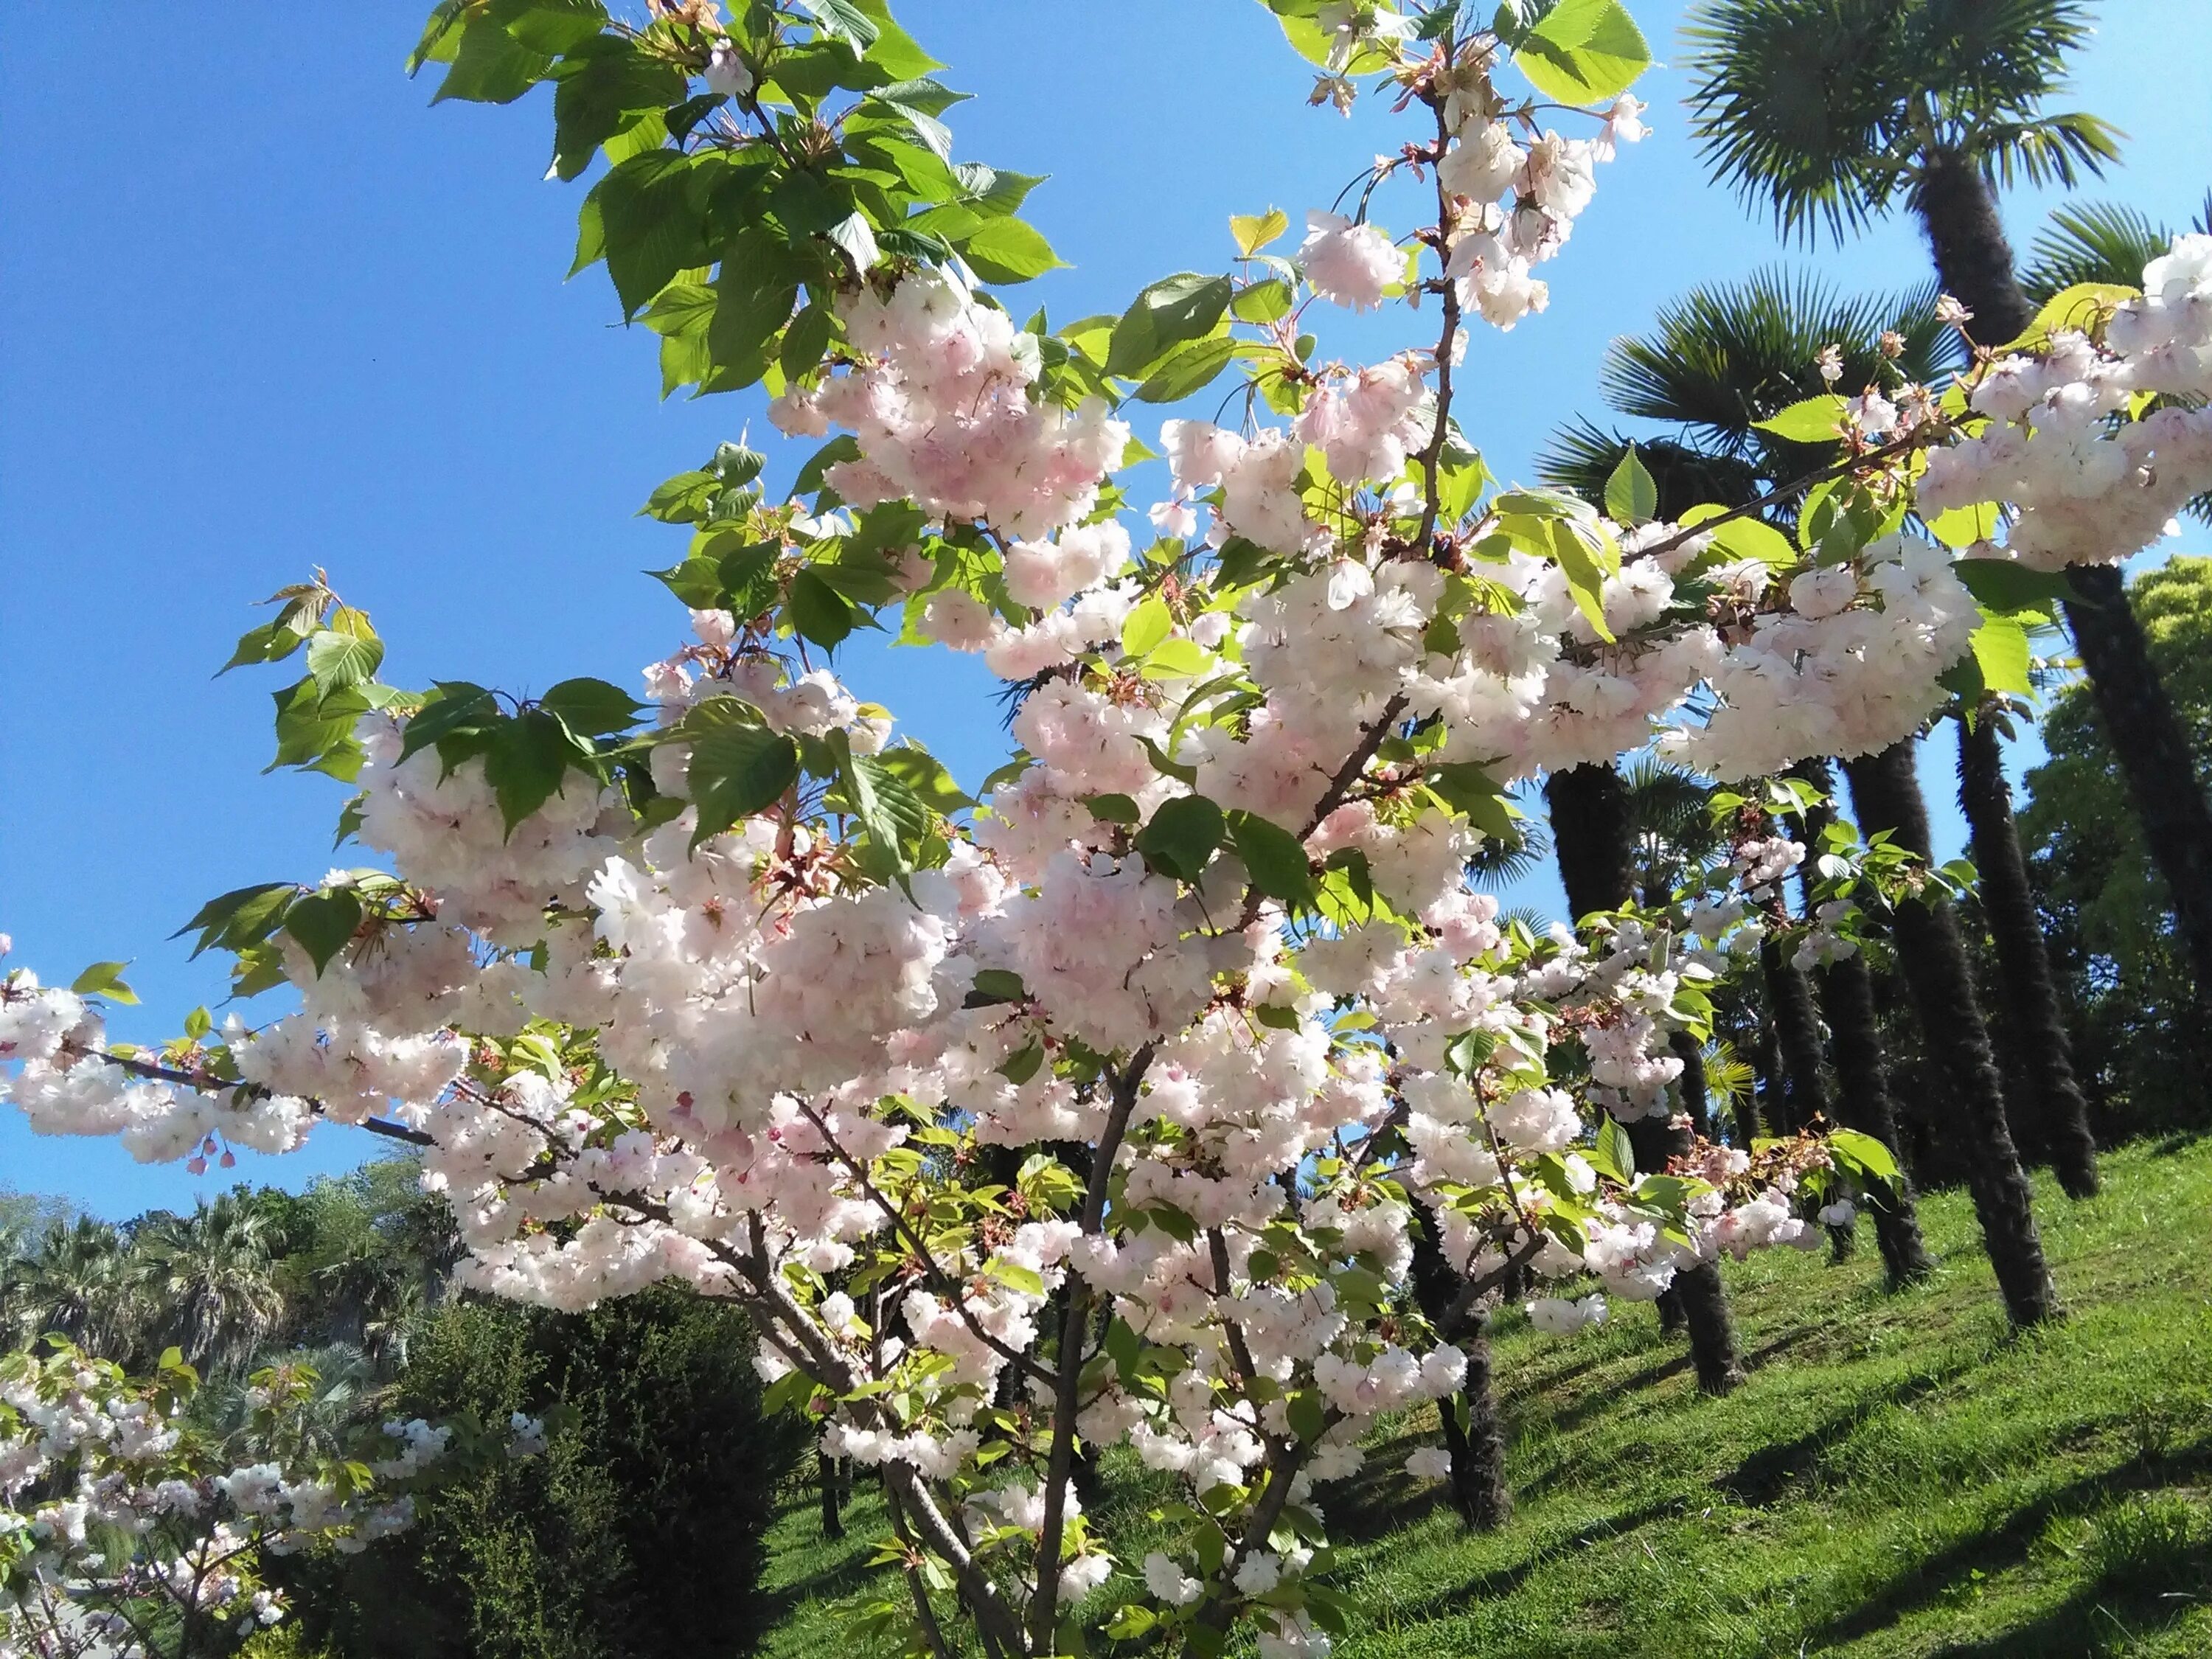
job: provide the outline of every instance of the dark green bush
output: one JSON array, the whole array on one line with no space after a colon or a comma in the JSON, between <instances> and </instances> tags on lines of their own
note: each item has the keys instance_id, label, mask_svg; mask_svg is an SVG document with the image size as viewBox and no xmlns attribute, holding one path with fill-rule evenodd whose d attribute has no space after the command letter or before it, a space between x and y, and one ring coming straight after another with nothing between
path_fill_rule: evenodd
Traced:
<instances>
[{"instance_id":1,"label":"dark green bush","mask_svg":"<svg viewBox=\"0 0 2212 1659\"><path fill-rule=\"evenodd\" d=\"M488 1469L428 1498L415 1529L349 1559L289 1565L302 1638L340 1659L714 1659L745 1651L767 1620L757 1588L775 1487L804 1448L795 1425L762 1419L751 1334L740 1314L665 1286L573 1316L464 1298L427 1319L412 1343L393 1411L436 1419L467 1411L490 1426L518 1410L538 1415L560 1404L568 1408L544 1455Z\"/></svg>"}]
</instances>

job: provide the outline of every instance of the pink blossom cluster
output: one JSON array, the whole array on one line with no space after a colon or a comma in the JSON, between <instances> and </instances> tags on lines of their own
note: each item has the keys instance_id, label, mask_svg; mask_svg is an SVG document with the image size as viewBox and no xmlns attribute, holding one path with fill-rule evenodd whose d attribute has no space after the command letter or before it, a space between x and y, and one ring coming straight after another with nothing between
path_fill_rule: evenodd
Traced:
<instances>
[{"instance_id":1,"label":"pink blossom cluster","mask_svg":"<svg viewBox=\"0 0 2212 1659\"><path fill-rule=\"evenodd\" d=\"M2076 329L2060 327L2042 351L1998 357L1972 386L1969 405L1987 421L1973 435L1931 453L1917 493L1922 509L1931 514L1989 502L2006 503L2012 515L2002 544L1975 550L2044 569L2124 560L2165 534L2181 506L2212 483L2212 235L2176 236L2171 250L2145 267L2142 295L2122 302L2104 325L2102 346Z\"/></svg>"}]
</instances>

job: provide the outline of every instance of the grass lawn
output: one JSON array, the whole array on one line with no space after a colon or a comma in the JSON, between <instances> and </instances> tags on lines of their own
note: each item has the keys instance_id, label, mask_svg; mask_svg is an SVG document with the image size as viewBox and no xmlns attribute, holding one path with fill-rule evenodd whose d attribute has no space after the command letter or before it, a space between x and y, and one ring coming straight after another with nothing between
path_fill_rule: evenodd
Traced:
<instances>
[{"instance_id":1,"label":"grass lawn","mask_svg":"<svg viewBox=\"0 0 2212 1659\"><path fill-rule=\"evenodd\" d=\"M1582 1659L1838 1655L1857 1658L2212 1656L2212 1139L2134 1146L2106 1157L2104 1194L2076 1206L2039 1181L2037 1212L2069 1318L2046 1331L2009 1336L1963 1192L1932 1197L1922 1212L1941 1269L1933 1283L1898 1297L1885 1295L1869 1237L1850 1262L1782 1251L1726 1268L1751 1380L1726 1401L1698 1396L1679 1340L1661 1338L1650 1308L1622 1306L1610 1325L1565 1342L1536 1335L1516 1311L1500 1318L1498 1345L1517 1515L1503 1532L1471 1534L1431 1486L1401 1473L1405 1453L1433 1437L1433 1418L1395 1423L1361 1475L1323 1492L1339 1556L1333 1580L1364 1613L1338 1659ZM904 1593L897 1577L864 1565L884 1516L865 1497L850 1508L846 1543L822 1540L811 1492L799 1492L772 1534L767 1586L781 1614L762 1651L774 1659L873 1659L841 1628L838 1608ZM1137 1510L1152 1500L1145 1472L1109 1455L1109 1477Z\"/></svg>"}]
</instances>

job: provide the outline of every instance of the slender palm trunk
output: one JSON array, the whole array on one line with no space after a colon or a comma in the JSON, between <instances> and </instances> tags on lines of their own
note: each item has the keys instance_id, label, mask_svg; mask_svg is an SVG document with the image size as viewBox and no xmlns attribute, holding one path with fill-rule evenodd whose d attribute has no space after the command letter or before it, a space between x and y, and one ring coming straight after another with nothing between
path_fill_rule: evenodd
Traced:
<instances>
[{"instance_id":1,"label":"slender palm trunk","mask_svg":"<svg viewBox=\"0 0 2212 1659\"><path fill-rule=\"evenodd\" d=\"M1818 969L1821 1000L1832 1035L1832 1050L1838 1075L1838 1118L1844 1125L1880 1139L1898 1158L1899 1172L1893 1191L1875 1183L1863 1194L1892 1290L1926 1279L1933 1269L1918 1224L1914 1194L1901 1152L1893 1104L1888 1088L1870 975L1863 956L1854 952Z\"/></svg>"},{"instance_id":2,"label":"slender palm trunk","mask_svg":"<svg viewBox=\"0 0 2212 1659\"><path fill-rule=\"evenodd\" d=\"M1748 1058L1754 1074L1754 1088L1739 1105L1738 1132L1747 1150L1760 1133L1762 1108L1766 1122L1778 1125L1786 1115L1781 1054L1771 1022L1762 1009L1753 1008L1754 1034Z\"/></svg>"},{"instance_id":3,"label":"slender palm trunk","mask_svg":"<svg viewBox=\"0 0 2212 1659\"><path fill-rule=\"evenodd\" d=\"M1960 801L1971 829L1974 860L1980 877L1982 905L1990 926L2012 1036L2021 1048L2022 1065L2057 1180L2070 1197L2093 1196L2099 1188L2095 1143L2088 1124L2087 1103L2073 1069L2069 1039L2014 822L1997 727L1985 708L1970 725L1960 721Z\"/></svg>"},{"instance_id":4,"label":"slender palm trunk","mask_svg":"<svg viewBox=\"0 0 2212 1659\"><path fill-rule=\"evenodd\" d=\"M1829 1109L1820 1072L1821 1048L1818 1020L1808 979L1771 936L1760 944L1761 967L1783 1066L1784 1090L1780 1091L1785 1120L1774 1125L1774 1133L1793 1134Z\"/></svg>"},{"instance_id":5,"label":"slender palm trunk","mask_svg":"<svg viewBox=\"0 0 2212 1659\"><path fill-rule=\"evenodd\" d=\"M1817 968L1814 976L1830 1034L1829 1052L1837 1079L1835 1116L1844 1127L1873 1135L1889 1149L1899 1170L1893 1188L1873 1184L1863 1194L1893 1291L1928 1278L1933 1268L1917 1221L1916 1202L1899 1133L1870 972L1863 955L1855 951ZM1831 817L1835 779L1827 761L1816 759L1792 769L1821 792L1821 799L1806 813L1802 839L1816 854ZM1808 917L1814 909L1813 865L1809 862L1799 871L1804 906Z\"/></svg>"},{"instance_id":6,"label":"slender palm trunk","mask_svg":"<svg viewBox=\"0 0 2212 1659\"><path fill-rule=\"evenodd\" d=\"M1473 1330L1458 1337L1457 1345L1468 1358L1468 1370L1458 1396L1438 1401L1441 1427L1450 1463L1450 1481L1454 1506L1472 1530L1492 1531L1510 1520L1512 1504L1505 1469L1505 1442L1495 1394L1487 1313L1479 1313ZM1412 1280L1416 1300L1427 1319L1439 1321L1452 1302L1454 1274L1437 1242L1429 1217L1422 1215L1415 1225Z\"/></svg>"},{"instance_id":7,"label":"slender palm trunk","mask_svg":"<svg viewBox=\"0 0 2212 1659\"><path fill-rule=\"evenodd\" d=\"M2074 565L2065 572L2070 592L2063 602L2068 624L2092 687L2105 734L2122 768L2151 858L2166 885L2192 973L2199 1019L2212 1019L2212 806L2197 775L2188 735L2150 654L2118 567ZM1944 289L1975 313L1969 331L1980 344L2000 346L2024 331L2034 314L2018 285L1993 192L1970 156L1937 151L1926 156L1914 201Z\"/></svg>"},{"instance_id":8,"label":"slender palm trunk","mask_svg":"<svg viewBox=\"0 0 2212 1659\"><path fill-rule=\"evenodd\" d=\"M1629 901L1635 886L1625 788L1611 765L1585 765L1553 772L1546 781L1547 800L1559 870L1575 916L1620 908ZM1703 1262L1677 1273L1671 1292L1687 1331L1700 1389L1710 1394L1725 1393L1743 1379L1733 1326L1717 1264ZM1656 1115L1627 1126L1638 1170L1664 1170L1668 1158L1690 1150L1691 1133Z\"/></svg>"},{"instance_id":9,"label":"slender palm trunk","mask_svg":"<svg viewBox=\"0 0 2212 1659\"><path fill-rule=\"evenodd\" d=\"M1899 960L1930 1054L1948 1076L1960 1109L1948 1131L1964 1145L1969 1184L1987 1249L2012 1322L2025 1327L2056 1316L2058 1304L2034 1224L2030 1186L2011 1138L2001 1086L1956 916L1948 900L1930 892L1899 902L1893 915ZM1875 756L1848 761L1846 769L1859 827L1869 836L1887 830L1898 845L1926 859L1931 857L1928 823L1914 766L1913 742L1909 738Z\"/></svg>"}]
</instances>

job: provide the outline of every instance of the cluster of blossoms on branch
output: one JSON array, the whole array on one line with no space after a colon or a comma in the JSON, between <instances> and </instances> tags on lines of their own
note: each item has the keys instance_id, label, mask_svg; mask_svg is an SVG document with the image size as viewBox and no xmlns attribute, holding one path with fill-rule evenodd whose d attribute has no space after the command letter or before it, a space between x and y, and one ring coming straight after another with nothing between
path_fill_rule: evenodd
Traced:
<instances>
[{"instance_id":1,"label":"cluster of blossoms on branch","mask_svg":"<svg viewBox=\"0 0 2212 1659\"><path fill-rule=\"evenodd\" d=\"M0 981L4 1089L41 1132L116 1134L142 1158L198 1157L212 1139L283 1152L326 1118L411 1141L460 1222L468 1285L568 1309L672 1279L752 1310L775 1397L814 1413L826 1453L882 1470L927 1637L932 1574L1000 1654L1057 1653L1069 1618L1217 1654L1239 1618L1268 1655L1325 1653L1343 1608L1326 1583L1325 1487L1357 1470L1375 1416L1451 1396L1466 1377L1459 1340L1525 1274L1537 1324L1569 1333L1721 1254L1812 1242L1798 1188L1863 1152L1812 1139L1747 1152L1689 1140L1668 1169L1638 1169L1623 1125L1679 1113L1680 1034L1702 1037L1727 904L1686 929L1634 915L1536 935L1467 881L1485 838L1512 836L1511 782L1653 744L1723 778L1887 747L1936 708L1982 617L1946 548L1912 532L1911 471L1958 423L1939 408L1892 440L1867 398L1826 422L1848 453L1800 514L1798 544L1742 513L1657 524L1651 480L1632 459L1599 507L1557 492L1496 489L1460 428L1468 316L1508 327L1545 302L1532 269L1558 252L1614 142L1640 137L1639 106L1574 40L1461 27L1455 10L1273 5L1336 85L1376 75L1436 129L1367 176L1434 185L1433 220L1401 249L1365 217L1316 214L1295 258L1266 253L1287 217L1237 222L1240 274L1165 278L1120 317L1017 327L988 285L1036 258L1009 175L948 165L926 60L879 7L763 9L740 29L695 0L640 30L580 33L672 94L601 123L564 82L558 172L580 141L625 146L586 213L628 309L648 309L671 383L767 384L778 430L829 441L781 506L757 487L764 459L735 445L657 491L649 512L696 526L689 557L661 576L690 611L691 638L645 674L646 701L586 678L519 702L460 681L416 694L380 684L374 632L317 578L240 644L240 663L306 655L308 676L280 697L280 757L352 781L345 830L391 865L225 894L195 918L200 945L234 953L241 991L289 985L299 1009L256 1030L200 1016L158 1048L108 1039L98 973L63 991L17 969ZM905 640L975 653L1009 688L1017 756L971 797L814 656L896 605ZM1172 1545L1127 1560L1075 1498L1078 1449L1118 1443L1182 1483ZM1131 433L1130 402L1174 403L1243 364L1243 421L1169 420L1158 434L1170 481L1139 546L1122 469L1153 456ZM1435 300L1439 337L1373 365L1316 360L1318 306L1369 306ZM495 96L505 23L448 7L425 44L476 96ZM664 271L619 234L650 211L702 214L686 236L741 227L711 287L685 241ZM1593 138L1560 139L1497 83L1509 65L1598 124ZM1404 1291L1420 1228L1459 1275L1449 1309L1425 1318ZM1803 851L1773 836L1736 849L1754 908Z\"/></svg>"},{"instance_id":2,"label":"cluster of blossoms on branch","mask_svg":"<svg viewBox=\"0 0 2212 1659\"><path fill-rule=\"evenodd\" d=\"M308 1419L317 1378L295 1363L257 1372L244 1386L245 1427L228 1437L214 1437L191 1409L199 1379L172 1349L149 1381L141 1382L58 1340L0 1358L0 1655L9 1659L76 1659L97 1653L135 1659L234 1650L248 1632L281 1621L285 1601L261 1574L264 1557L319 1547L353 1553L413 1523L415 1487L452 1466L455 1429L416 1419L368 1426L354 1445L319 1444ZM510 1454L542 1451L542 1424L519 1417L511 1425Z\"/></svg>"}]
</instances>

